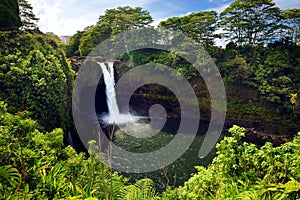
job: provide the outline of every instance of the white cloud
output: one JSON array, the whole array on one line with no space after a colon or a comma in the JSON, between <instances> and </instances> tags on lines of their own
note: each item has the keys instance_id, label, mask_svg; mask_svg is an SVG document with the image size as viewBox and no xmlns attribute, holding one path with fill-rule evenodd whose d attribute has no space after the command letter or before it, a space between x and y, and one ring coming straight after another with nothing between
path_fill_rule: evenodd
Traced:
<instances>
[{"instance_id":1,"label":"white cloud","mask_svg":"<svg viewBox=\"0 0 300 200\"><path fill-rule=\"evenodd\" d=\"M215 39L215 45L221 47L225 47L228 42L226 39L227 38L219 38L221 39L217 38L219 39ZM215 34L220 34L224 33L224 30L223 29L219 29L215 31Z\"/></svg>"},{"instance_id":2,"label":"white cloud","mask_svg":"<svg viewBox=\"0 0 300 200\"><path fill-rule=\"evenodd\" d=\"M169 18L161 18L163 19L154 20L150 25L155 27L159 27L158 26L161 21L164 21L168 19Z\"/></svg>"},{"instance_id":3,"label":"white cloud","mask_svg":"<svg viewBox=\"0 0 300 200\"><path fill-rule=\"evenodd\" d=\"M214 7L206 9L206 11L208 11L212 10L218 12L216 13L220 13L226 9L230 4L226 4L216 7Z\"/></svg>"},{"instance_id":4,"label":"white cloud","mask_svg":"<svg viewBox=\"0 0 300 200\"><path fill-rule=\"evenodd\" d=\"M104 14L104 11L109 8L114 8L120 6L126 6L128 5L134 7L139 6L143 6L154 2L159 0L141 0L137 1L125 0L121 1L115 0L92 0L88 1L72 0L27 0L33 6L33 10L36 15L40 18L38 25L41 31L46 32L53 32L59 36L66 35L71 35L75 33L79 30L83 30L85 27L96 23L98 19L99 15Z\"/></svg>"},{"instance_id":5,"label":"white cloud","mask_svg":"<svg viewBox=\"0 0 300 200\"><path fill-rule=\"evenodd\" d=\"M73 13L67 13L72 11L72 7L66 8L69 4L61 1L63 0L55 0L51 3L45 0L29 0L33 7L34 12L40 19L38 24L41 31L46 32L53 32L58 35L67 35L72 34L90 24L90 21L86 18L90 16L85 13L86 17L82 18L80 13L77 13L78 17L75 18L71 16L67 17Z\"/></svg>"},{"instance_id":6,"label":"white cloud","mask_svg":"<svg viewBox=\"0 0 300 200\"><path fill-rule=\"evenodd\" d=\"M299 8L300 6L300 2L297 0L273 0L279 8L283 9L294 8Z\"/></svg>"}]
</instances>

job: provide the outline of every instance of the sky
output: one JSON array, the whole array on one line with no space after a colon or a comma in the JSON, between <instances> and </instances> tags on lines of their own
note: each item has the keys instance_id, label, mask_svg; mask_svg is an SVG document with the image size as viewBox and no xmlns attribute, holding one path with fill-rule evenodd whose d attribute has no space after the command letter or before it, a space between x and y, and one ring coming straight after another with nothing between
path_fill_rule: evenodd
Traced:
<instances>
[{"instance_id":1,"label":"sky","mask_svg":"<svg viewBox=\"0 0 300 200\"><path fill-rule=\"evenodd\" d=\"M171 17L179 16L183 16L193 12L196 12L206 10L214 10L221 13L233 0L88 0L84 1L80 0L27 0L33 6L33 10L36 16L40 18L38 25L41 31L46 32L52 32L58 36L73 35L79 30L83 30L85 27L96 24L100 15L103 15L106 9L115 8L122 6L141 7L146 10L149 11L154 20L152 25L156 25L161 21ZM273 0L281 9L296 8L300 8L300 1L296 0Z\"/></svg>"}]
</instances>

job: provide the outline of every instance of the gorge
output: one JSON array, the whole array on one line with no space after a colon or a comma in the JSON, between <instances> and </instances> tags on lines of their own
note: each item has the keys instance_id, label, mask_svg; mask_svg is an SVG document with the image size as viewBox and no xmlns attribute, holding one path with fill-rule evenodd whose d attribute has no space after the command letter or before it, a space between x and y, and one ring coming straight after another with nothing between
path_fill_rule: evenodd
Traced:
<instances>
[{"instance_id":1,"label":"gorge","mask_svg":"<svg viewBox=\"0 0 300 200\"><path fill-rule=\"evenodd\" d=\"M133 94L130 101L130 107L135 116L148 116L149 108L154 104L159 104L163 106L167 112L168 118L176 120L176 119L180 119L180 108L178 103L172 99L175 97L168 89L160 86L150 85L145 85ZM253 121L249 118L240 119L230 117L231 108L229 106L224 129L224 130L228 130L234 123L248 128L246 135L246 141L262 145L266 142L271 142L276 146L291 140L291 136L283 133L278 134L274 131L278 130L282 130L285 126L278 123L276 124L270 123L265 120L258 123L257 120ZM113 91L115 92L112 86L116 82L130 69L125 62L121 62L116 60L109 66L105 65L112 61L107 61L104 59L97 61L92 61L96 64L102 63L103 73L107 73L112 72L113 74L106 77L114 77L113 80L108 81L109 89L111 96L106 93L107 89L104 77L101 78L98 85L95 99L97 103L95 106L97 114L112 123L114 121L107 113L118 113L119 107L111 105L117 104L117 100L113 100L112 96L114 96ZM227 94L230 99L238 99L249 103L253 97L251 93L253 93L251 90L247 91L242 90L238 93L231 93L231 91L227 91ZM75 72L78 72L82 64L87 57L81 57L76 56L69 58L72 67ZM201 115L201 123L203 124L208 123L210 116L210 111L205 108L205 106L200 107ZM194 84L196 95L205 100L207 93L206 93L198 89L203 88L198 82L192 81L193 86ZM119 121L126 120L133 122L139 119L127 113L123 114L119 114ZM152 87L156 89L159 92L154 96L146 96L142 93L151 93ZM115 68L111 71L110 67Z\"/></svg>"}]
</instances>

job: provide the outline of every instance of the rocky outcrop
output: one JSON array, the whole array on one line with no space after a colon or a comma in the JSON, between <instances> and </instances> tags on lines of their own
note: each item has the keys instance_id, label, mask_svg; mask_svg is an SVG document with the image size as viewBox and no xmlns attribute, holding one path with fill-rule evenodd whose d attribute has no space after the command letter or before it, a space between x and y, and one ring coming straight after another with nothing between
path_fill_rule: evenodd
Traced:
<instances>
[{"instance_id":1,"label":"rocky outcrop","mask_svg":"<svg viewBox=\"0 0 300 200\"><path fill-rule=\"evenodd\" d=\"M96 57L80 56L73 56L69 58L68 58L71 64L72 69L76 72L78 72L81 66L84 62L107 62L108 60L104 58L100 57ZM120 65L120 61L116 60L110 60L108 61L112 61L114 62L114 66L118 66Z\"/></svg>"},{"instance_id":2,"label":"rocky outcrop","mask_svg":"<svg viewBox=\"0 0 300 200\"><path fill-rule=\"evenodd\" d=\"M79 70L79 69L86 58L87 57L72 56L74 57L70 57L69 59L71 64L72 69L76 72L80 71Z\"/></svg>"},{"instance_id":3,"label":"rocky outcrop","mask_svg":"<svg viewBox=\"0 0 300 200\"><path fill-rule=\"evenodd\" d=\"M292 140L292 137L288 135L281 135L269 133L264 133L266 132L259 131L254 128L247 128L245 134L245 140L248 142L260 145L264 145L266 142L270 142L274 145L272 146L278 146Z\"/></svg>"}]
</instances>

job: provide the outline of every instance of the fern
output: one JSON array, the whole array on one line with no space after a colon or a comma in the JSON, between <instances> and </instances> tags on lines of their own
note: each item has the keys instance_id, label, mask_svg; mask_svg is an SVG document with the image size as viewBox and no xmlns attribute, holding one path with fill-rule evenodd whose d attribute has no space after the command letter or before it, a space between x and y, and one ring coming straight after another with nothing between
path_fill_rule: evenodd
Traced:
<instances>
[{"instance_id":1,"label":"fern","mask_svg":"<svg viewBox=\"0 0 300 200\"><path fill-rule=\"evenodd\" d=\"M0 167L0 190L3 190L3 186L4 186L8 184L13 187L16 187L21 181L21 175L16 168L11 167L13 166L8 165Z\"/></svg>"},{"instance_id":2,"label":"fern","mask_svg":"<svg viewBox=\"0 0 300 200\"><path fill-rule=\"evenodd\" d=\"M119 199L134 200L142 200L140 199L147 200L151 200L160 199L158 195L153 187L153 181L150 179L146 178L138 181L133 185L125 186L121 192Z\"/></svg>"},{"instance_id":3,"label":"fern","mask_svg":"<svg viewBox=\"0 0 300 200\"><path fill-rule=\"evenodd\" d=\"M299 199L300 197L300 182L296 180L293 178L291 178L291 180L284 184L271 184L267 186L266 191L267 192L272 192L273 194L273 199L283 200L286 199Z\"/></svg>"}]
</instances>

